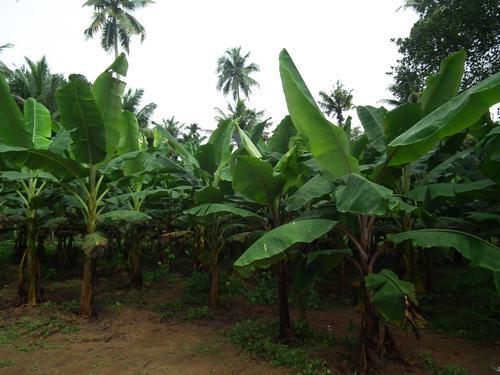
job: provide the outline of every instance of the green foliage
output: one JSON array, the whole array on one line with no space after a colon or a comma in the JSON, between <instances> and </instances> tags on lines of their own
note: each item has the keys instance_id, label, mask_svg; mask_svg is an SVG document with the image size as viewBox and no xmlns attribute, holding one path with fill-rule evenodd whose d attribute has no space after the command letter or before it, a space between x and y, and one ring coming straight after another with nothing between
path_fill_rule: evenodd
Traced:
<instances>
[{"instance_id":1,"label":"green foliage","mask_svg":"<svg viewBox=\"0 0 500 375\"><path fill-rule=\"evenodd\" d=\"M433 357L431 352L424 352L421 356L425 368L431 371L435 375L468 375L468 371L458 366L453 365L449 364L444 367L437 366L434 358Z\"/></svg>"},{"instance_id":2,"label":"green foliage","mask_svg":"<svg viewBox=\"0 0 500 375\"><path fill-rule=\"evenodd\" d=\"M400 280L392 271L384 269L377 274L370 274L365 277L366 288L373 293L371 300L379 312L386 321L394 323L400 326L404 326L409 316L409 306L413 305L417 305L416 295L414 287L411 283Z\"/></svg>"},{"instance_id":3,"label":"green foliage","mask_svg":"<svg viewBox=\"0 0 500 375\"><path fill-rule=\"evenodd\" d=\"M213 311L208 308L210 307L206 306L200 306L198 307L189 307L186 311L186 319L189 320L212 319L213 317Z\"/></svg>"},{"instance_id":4,"label":"green foliage","mask_svg":"<svg viewBox=\"0 0 500 375\"><path fill-rule=\"evenodd\" d=\"M244 269L256 267L265 267L278 261L286 256L286 250L298 243L310 243L322 236L334 228L337 222L323 219L294 221L276 228L266 233L247 249L233 265L238 269Z\"/></svg>"},{"instance_id":5,"label":"green foliage","mask_svg":"<svg viewBox=\"0 0 500 375\"><path fill-rule=\"evenodd\" d=\"M317 359L313 359L309 353L302 347L293 347L273 341L278 334L277 325L260 321L255 321L249 320L236 324L227 334L229 341L251 354L270 362L274 366L282 366L287 367L294 373L300 373L304 375L325 375L331 373L327 364L323 361Z\"/></svg>"},{"instance_id":6,"label":"green foliage","mask_svg":"<svg viewBox=\"0 0 500 375\"><path fill-rule=\"evenodd\" d=\"M496 272L500 272L500 249L496 246L480 238L467 233L452 230L438 229L427 229L408 232L404 232L389 236L388 239L396 243L400 243L406 240L411 240L421 246L426 248L433 247L450 247L455 249L459 252L466 258L470 260L472 266L479 266Z\"/></svg>"},{"instance_id":7,"label":"green foliage","mask_svg":"<svg viewBox=\"0 0 500 375\"><path fill-rule=\"evenodd\" d=\"M500 15L496 0L471 1L467 0L407 0L405 6L416 11L419 17L407 37L394 39L401 57L396 66L392 67L390 74L394 76L394 84L390 89L399 101L406 101L411 93L419 92L423 88L426 77L438 70L441 61L454 52L461 50L465 50L467 54L465 73L461 88L463 90L484 79L500 70L500 64L497 57L499 52L498 35L498 19Z\"/></svg>"},{"instance_id":8,"label":"green foliage","mask_svg":"<svg viewBox=\"0 0 500 375\"><path fill-rule=\"evenodd\" d=\"M357 160L351 156L349 141L344 130L332 124L324 117L313 98L291 58L285 49L280 54L280 71L283 87L289 112L294 125L303 136L308 140L310 149L321 170L333 177L340 177L352 173L360 173L359 164Z\"/></svg>"},{"instance_id":9,"label":"green foliage","mask_svg":"<svg viewBox=\"0 0 500 375\"><path fill-rule=\"evenodd\" d=\"M14 365L14 361L7 359L0 359L0 368L12 367L10 366Z\"/></svg>"}]
</instances>

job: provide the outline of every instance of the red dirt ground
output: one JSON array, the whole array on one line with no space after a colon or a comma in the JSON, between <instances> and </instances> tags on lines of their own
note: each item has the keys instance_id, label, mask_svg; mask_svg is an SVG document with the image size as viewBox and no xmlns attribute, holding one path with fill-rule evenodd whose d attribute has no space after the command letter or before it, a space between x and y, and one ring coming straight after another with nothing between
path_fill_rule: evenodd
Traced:
<instances>
[{"instance_id":1,"label":"red dirt ground","mask_svg":"<svg viewBox=\"0 0 500 375\"><path fill-rule=\"evenodd\" d=\"M46 296L50 303L35 309L15 306L15 282L0 287L0 374L18 375L31 374L63 375L120 374L142 375L151 374L181 375L236 374L240 375L289 374L286 368L273 368L267 363L244 354L225 340L223 333L240 320L252 318L274 318L273 307L251 305L238 299L230 311L222 309L216 313L215 319L190 322L175 318L161 319L159 307L178 298L182 290L180 282L156 283L139 291L119 289L105 279L99 287L101 292L112 291L100 297L101 310L98 319L89 323L82 321L68 309L60 309L64 301L78 301L78 279L65 282L53 283L47 288ZM481 344L461 339L448 337L424 330L420 341L416 340L411 333L395 332L402 354L411 367L389 361L377 374L433 374L423 367L422 353L431 352L437 366L451 364L465 368L470 375L495 375L493 367L500 366L500 351L498 346ZM337 337L354 336L353 331L346 328L357 324L358 317L349 306L336 306L324 311L312 311L308 316L312 327L317 330L332 333ZM345 347L340 346L321 350L314 354L328 361L333 374L353 374L348 360L350 353ZM42 321L42 326L35 329L29 325Z\"/></svg>"}]
</instances>

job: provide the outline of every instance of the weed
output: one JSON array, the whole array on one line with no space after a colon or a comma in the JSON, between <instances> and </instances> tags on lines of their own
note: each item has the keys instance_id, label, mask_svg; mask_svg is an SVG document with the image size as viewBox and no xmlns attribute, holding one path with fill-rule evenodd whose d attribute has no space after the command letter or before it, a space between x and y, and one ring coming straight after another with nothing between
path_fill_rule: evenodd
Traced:
<instances>
[{"instance_id":1,"label":"weed","mask_svg":"<svg viewBox=\"0 0 500 375\"><path fill-rule=\"evenodd\" d=\"M421 356L423 363L424 367L429 370L435 375L467 375L467 370L458 366L449 364L443 367L437 365L435 360L433 357L431 352L424 352Z\"/></svg>"},{"instance_id":2,"label":"weed","mask_svg":"<svg viewBox=\"0 0 500 375\"><path fill-rule=\"evenodd\" d=\"M213 312L206 306L201 306L199 307L191 307L187 309L186 314L186 318L187 320L208 319L212 319L213 317Z\"/></svg>"},{"instance_id":3,"label":"weed","mask_svg":"<svg viewBox=\"0 0 500 375\"><path fill-rule=\"evenodd\" d=\"M3 368L12 366L14 363L13 361L6 359L0 359L0 368Z\"/></svg>"},{"instance_id":4,"label":"weed","mask_svg":"<svg viewBox=\"0 0 500 375\"><path fill-rule=\"evenodd\" d=\"M217 338L209 341L200 341L193 345L184 347L184 351L190 352L194 354L216 354L220 352L220 348L223 344L223 340L221 338Z\"/></svg>"},{"instance_id":5,"label":"weed","mask_svg":"<svg viewBox=\"0 0 500 375\"><path fill-rule=\"evenodd\" d=\"M278 330L277 324L250 320L239 323L230 330L227 334L229 341L251 354L270 362L272 366L282 366L287 367L293 372L298 372L304 375L323 375L331 373L326 363L321 360L311 358L310 354L302 347L294 347L273 341L273 337L277 336Z\"/></svg>"}]
</instances>

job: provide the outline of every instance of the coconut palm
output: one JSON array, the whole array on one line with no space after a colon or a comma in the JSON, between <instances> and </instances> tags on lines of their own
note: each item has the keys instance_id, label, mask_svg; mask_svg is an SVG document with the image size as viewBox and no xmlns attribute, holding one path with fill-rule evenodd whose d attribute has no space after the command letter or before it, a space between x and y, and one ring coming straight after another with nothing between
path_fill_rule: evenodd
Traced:
<instances>
[{"instance_id":1,"label":"coconut palm","mask_svg":"<svg viewBox=\"0 0 500 375\"><path fill-rule=\"evenodd\" d=\"M199 144L203 138L202 138L200 133L202 129L197 123L192 123L186 128L188 132L187 132L183 137L184 142L190 142L195 144Z\"/></svg>"},{"instance_id":2,"label":"coconut palm","mask_svg":"<svg viewBox=\"0 0 500 375\"><path fill-rule=\"evenodd\" d=\"M254 63L247 64L247 61L251 53L249 52L243 55L241 52L241 47L227 49L222 57L217 61L217 70L218 78L217 89L223 92L224 95L231 93L237 103L240 99L240 90L248 100L252 87L259 86L258 82L249 76L253 73L260 71L259 66Z\"/></svg>"},{"instance_id":3,"label":"coconut palm","mask_svg":"<svg viewBox=\"0 0 500 375\"><path fill-rule=\"evenodd\" d=\"M234 120L242 130L250 131L255 125L263 120L264 111L258 111L254 109L247 107L244 100L238 100L234 106L229 103L227 105L227 112L219 108L215 109L217 113L215 120L219 122L230 119Z\"/></svg>"},{"instance_id":4,"label":"coconut palm","mask_svg":"<svg viewBox=\"0 0 500 375\"><path fill-rule=\"evenodd\" d=\"M141 107L141 101L143 97L144 93L144 89L132 89L130 87L124 95L123 100L123 108L128 111L136 115L139 125L140 129L147 128L150 123L152 115L157 108L157 104L153 102L147 104Z\"/></svg>"},{"instance_id":5,"label":"coconut palm","mask_svg":"<svg viewBox=\"0 0 500 375\"><path fill-rule=\"evenodd\" d=\"M318 102L328 116L334 114L336 117L339 125L343 125L344 119L343 112L352 108L353 108L352 98L353 99L352 90L347 90L341 82L338 80L329 94L324 91L320 91L320 96L322 101Z\"/></svg>"},{"instance_id":6,"label":"coconut palm","mask_svg":"<svg viewBox=\"0 0 500 375\"><path fill-rule=\"evenodd\" d=\"M180 122L175 119L175 116L173 116L169 119L164 119L159 123L153 123L162 127L166 129L171 135L177 139L180 139L182 135L182 129L185 128L185 124L181 124Z\"/></svg>"},{"instance_id":7,"label":"coconut palm","mask_svg":"<svg viewBox=\"0 0 500 375\"><path fill-rule=\"evenodd\" d=\"M9 74L8 78L12 93L20 103L29 98L33 98L48 108L51 113L56 112L57 107L55 94L57 89L64 85L66 81L63 75L59 74L51 74L49 65L45 56L39 60L35 61L25 57L26 64L16 69Z\"/></svg>"},{"instance_id":8,"label":"coconut palm","mask_svg":"<svg viewBox=\"0 0 500 375\"><path fill-rule=\"evenodd\" d=\"M106 52L114 48L115 59L119 53L119 44L128 54L130 44L131 36L139 36L142 44L146 35L144 26L131 14L134 10L145 7L155 2L151 0L87 0L83 5L93 7L94 11L91 23L84 33L87 38L93 38L101 30L101 46Z\"/></svg>"}]
</instances>

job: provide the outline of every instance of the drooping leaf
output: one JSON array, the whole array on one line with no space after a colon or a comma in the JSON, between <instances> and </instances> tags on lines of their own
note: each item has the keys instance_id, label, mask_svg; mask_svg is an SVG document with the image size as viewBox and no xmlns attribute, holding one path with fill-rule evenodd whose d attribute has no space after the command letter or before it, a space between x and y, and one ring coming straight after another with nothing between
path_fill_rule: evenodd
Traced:
<instances>
[{"instance_id":1,"label":"drooping leaf","mask_svg":"<svg viewBox=\"0 0 500 375\"><path fill-rule=\"evenodd\" d=\"M234 190L250 200L263 205L274 207L274 205L282 193L283 188L286 182L286 176L281 174L276 176L274 175L272 166L268 163L256 158L249 156L239 156L231 169L231 173L233 178L233 186Z\"/></svg>"},{"instance_id":2,"label":"drooping leaf","mask_svg":"<svg viewBox=\"0 0 500 375\"><path fill-rule=\"evenodd\" d=\"M52 125L51 115L48 109L34 99L29 97L24 104L24 116L26 127L31 136L31 143L38 149L48 149L51 143Z\"/></svg>"},{"instance_id":3,"label":"drooping leaf","mask_svg":"<svg viewBox=\"0 0 500 375\"><path fill-rule=\"evenodd\" d=\"M142 212L131 210L113 210L115 211L110 211L99 215L97 219L101 222L105 222L109 221L116 222L121 222L119 221L135 223L147 221L152 218L150 216Z\"/></svg>"},{"instance_id":4,"label":"drooping leaf","mask_svg":"<svg viewBox=\"0 0 500 375\"><path fill-rule=\"evenodd\" d=\"M47 150L27 149L15 147L0 145L0 154L4 157L10 160L20 166L24 166L33 170L42 170L55 176L62 179L67 178L80 178L88 176L88 171L78 163L70 159L68 159Z\"/></svg>"},{"instance_id":5,"label":"drooping leaf","mask_svg":"<svg viewBox=\"0 0 500 375\"><path fill-rule=\"evenodd\" d=\"M308 220L294 221L280 226L266 233L247 249L237 260L234 264L234 268L241 269L251 267L263 267L274 263L284 258L287 250L294 245L300 243L310 243L332 230L337 223L336 221L321 219L312 219Z\"/></svg>"},{"instance_id":6,"label":"drooping leaf","mask_svg":"<svg viewBox=\"0 0 500 375\"><path fill-rule=\"evenodd\" d=\"M417 187L409 192L408 197L417 201L424 201L427 199L433 200L442 197L446 197L448 198L455 197L460 194L478 191L482 191L488 188L496 185L493 181L486 179L468 183L438 183L420 186Z\"/></svg>"},{"instance_id":7,"label":"drooping leaf","mask_svg":"<svg viewBox=\"0 0 500 375\"><path fill-rule=\"evenodd\" d=\"M384 107L377 108L370 106L358 106L356 108L359 119L364 129L368 139L370 145L376 150L380 152L384 151L386 147L384 137L384 118L387 111Z\"/></svg>"},{"instance_id":8,"label":"drooping leaf","mask_svg":"<svg viewBox=\"0 0 500 375\"><path fill-rule=\"evenodd\" d=\"M95 100L92 94L91 87L83 77L75 75L70 75L68 83L57 91L56 96L62 124L67 130L71 131L71 136L73 141L72 150L77 161L88 164L96 164L104 160L107 156L106 139L106 134L103 120Z\"/></svg>"},{"instance_id":9,"label":"drooping leaf","mask_svg":"<svg viewBox=\"0 0 500 375\"><path fill-rule=\"evenodd\" d=\"M238 216L245 218L248 217L257 217L259 216L250 211L238 208L229 204L208 203L196 206L190 209L184 211L184 215L185 214L202 217L214 214L226 214Z\"/></svg>"},{"instance_id":10,"label":"drooping leaf","mask_svg":"<svg viewBox=\"0 0 500 375\"><path fill-rule=\"evenodd\" d=\"M158 125L155 129L155 133L156 132L163 137L168 141L168 143L183 160L186 163L194 167L199 167L198 160L173 136L164 128Z\"/></svg>"},{"instance_id":11,"label":"drooping leaf","mask_svg":"<svg viewBox=\"0 0 500 375\"><path fill-rule=\"evenodd\" d=\"M415 290L413 284L399 279L395 273L387 269L383 269L377 274L371 273L365 277L365 284L368 290L374 293L371 299L377 310L385 320L399 326L404 326L407 319L409 304L417 305Z\"/></svg>"},{"instance_id":12,"label":"drooping leaf","mask_svg":"<svg viewBox=\"0 0 500 375\"><path fill-rule=\"evenodd\" d=\"M392 141L389 146L393 153L390 165L399 165L411 162L418 159L429 151L442 139L460 132L477 122L489 109L493 105L500 101L500 71L485 80L465 91L447 102L423 118L411 128Z\"/></svg>"},{"instance_id":13,"label":"drooping leaf","mask_svg":"<svg viewBox=\"0 0 500 375\"><path fill-rule=\"evenodd\" d=\"M373 215L384 215L389 211L390 203L392 195L392 191L382 186L370 181L359 175L352 174L347 177L346 185L336 190L335 197L338 211L358 214Z\"/></svg>"},{"instance_id":14,"label":"drooping leaf","mask_svg":"<svg viewBox=\"0 0 500 375\"><path fill-rule=\"evenodd\" d=\"M418 181L418 185L425 185L430 183L437 179L440 175L446 171L454 162L467 156L472 153L473 149L471 148L459 152L442 162L426 173L424 177L423 177Z\"/></svg>"},{"instance_id":15,"label":"drooping leaf","mask_svg":"<svg viewBox=\"0 0 500 375\"><path fill-rule=\"evenodd\" d=\"M384 131L386 143L387 145L394 139L405 132L417 123L423 117L421 106L419 103L406 103L386 113L384 123Z\"/></svg>"},{"instance_id":16,"label":"drooping leaf","mask_svg":"<svg viewBox=\"0 0 500 375\"><path fill-rule=\"evenodd\" d=\"M92 256L95 250L102 249L106 249L108 245L108 241L106 237L100 232L95 232L85 236L83 242L82 249L87 255Z\"/></svg>"},{"instance_id":17,"label":"drooping leaf","mask_svg":"<svg viewBox=\"0 0 500 375\"><path fill-rule=\"evenodd\" d=\"M397 244L409 239L418 245L425 248L432 247L436 247L453 248L470 261L471 266L476 266L485 268L496 272L500 272L500 248L480 238L468 233L453 230L441 229L424 229L389 235L387 239Z\"/></svg>"},{"instance_id":18,"label":"drooping leaf","mask_svg":"<svg viewBox=\"0 0 500 375\"><path fill-rule=\"evenodd\" d=\"M324 177L318 174L309 180L303 185L292 195L285 201L287 210L291 211L300 209L317 198L319 198L332 192L332 185L330 181Z\"/></svg>"},{"instance_id":19,"label":"drooping leaf","mask_svg":"<svg viewBox=\"0 0 500 375\"><path fill-rule=\"evenodd\" d=\"M243 148L247 151L250 156L260 159L262 156L261 154L255 145L249 137L244 130L243 130L238 126L236 126Z\"/></svg>"},{"instance_id":20,"label":"drooping leaf","mask_svg":"<svg viewBox=\"0 0 500 375\"><path fill-rule=\"evenodd\" d=\"M126 76L128 71L128 61L127 61L125 53L121 53L116 59L105 71L109 71L117 73L122 76Z\"/></svg>"},{"instance_id":21,"label":"drooping leaf","mask_svg":"<svg viewBox=\"0 0 500 375\"><path fill-rule=\"evenodd\" d=\"M351 155L349 141L347 136L344 130L332 124L326 119L317 105L299 73L295 65L286 50L282 50L280 54L280 74L289 112L294 125L305 137L308 141L312 153L322 171L335 178L341 177L351 173L359 173L359 165L357 160Z\"/></svg>"},{"instance_id":22,"label":"drooping leaf","mask_svg":"<svg viewBox=\"0 0 500 375\"><path fill-rule=\"evenodd\" d=\"M28 180L26 179L37 178L44 179L53 181L57 181L55 177L50 174L45 172L35 171L26 172L12 171L5 171L0 173L0 178L6 180L13 181Z\"/></svg>"},{"instance_id":23,"label":"drooping leaf","mask_svg":"<svg viewBox=\"0 0 500 375\"><path fill-rule=\"evenodd\" d=\"M28 148L32 146L31 138L26 128L22 113L12 97L8 83L2 73L0 73L0 143L12 146L24 147Z\"/></svg>"}]
</instances>

